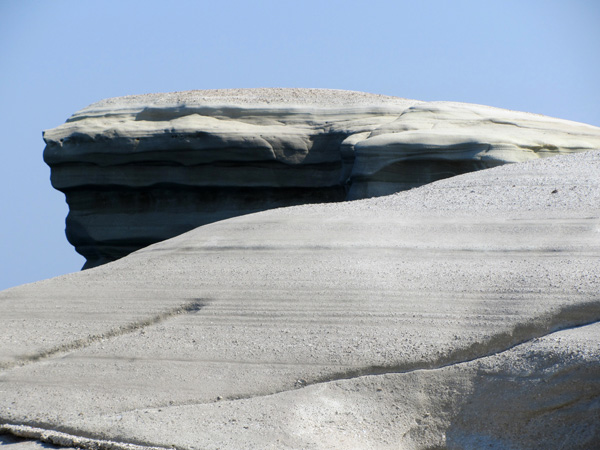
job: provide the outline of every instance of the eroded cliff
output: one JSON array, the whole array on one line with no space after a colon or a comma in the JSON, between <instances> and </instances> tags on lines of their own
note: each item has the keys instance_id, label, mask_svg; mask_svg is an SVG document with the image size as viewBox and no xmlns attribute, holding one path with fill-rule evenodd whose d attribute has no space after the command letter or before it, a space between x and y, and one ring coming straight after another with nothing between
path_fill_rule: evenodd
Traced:
<instances>
[{"instance_id":1,"label":"eroded cliff","mask_svg":"<svg viewBox=\"0 0 600 450\"><path fill-rule=\"evenodd\" d=\"M70 210L66 223L67 238L87 260L85 267L93 267L205 224L235 216L283 206L342 201L385 195L470 171L562 153L580 152L600 147L600 128L542 116L476 105L441 102L426 102L347 91L304 89L238 89L189 92L122 97L98 102L74 114L65 124L44 133L46 162L51 166L52 186L65 193Z\"/></svg>"}]
</instances>

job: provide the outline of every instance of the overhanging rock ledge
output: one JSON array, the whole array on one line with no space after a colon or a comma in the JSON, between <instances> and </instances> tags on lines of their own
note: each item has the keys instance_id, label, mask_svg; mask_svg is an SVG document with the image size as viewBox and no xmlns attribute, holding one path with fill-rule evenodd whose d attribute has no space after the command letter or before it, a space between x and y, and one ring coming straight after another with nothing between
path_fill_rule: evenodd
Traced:
<instances>
[{"instance_id":1,"label":"overhanging rock ledge","mask_svg":"<svg viewBox=\"0 0 600 450\"><path fill-rule=\"evenodd\" d=\"M389 194L466 172L563 153L571 153L600 148L600 128L544 116L478 105L444 102L427 102L349 91L317 89L229 89L132 96L102 100L74 114L65 124L44 133L44 159L51 168L52 186L65 193L70 210L66 222L67 238L87 260L84 269L113 261L136 250L212 222L244 214L283 206L351 200Z\"/></svg>"}]
</instances>

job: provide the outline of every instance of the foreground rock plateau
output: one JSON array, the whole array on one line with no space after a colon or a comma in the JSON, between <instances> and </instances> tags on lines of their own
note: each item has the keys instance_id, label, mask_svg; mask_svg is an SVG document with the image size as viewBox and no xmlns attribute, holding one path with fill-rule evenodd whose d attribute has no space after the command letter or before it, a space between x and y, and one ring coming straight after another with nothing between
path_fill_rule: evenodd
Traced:
<instances>
[{"instance_id":1,"label":"foreground rock plateau","mask_svg":"<svg viewBox=\"0 0 600 450\"><path fill-rule=\"evenodd\" d=\"M74 114L65 124L44 133L47 146L43 156L50 166L53 186L65 193L70 210L66 230L68 239L86 259L86 268L112 261L139 249L215 221L272 208L310 203L336 202L389 194L455 175L505 164L600 148L600 128L537 115L477 105L443 102L424 102L357 92L310 89L237 89L156 94L109 99L94 104Z\"/></svg>"},{"instance_id":2,"label":"foreground rock plateau","mask_svg":"<svg viewBox=\"0 0 600 450\"><path fill-rule=\"evenodd\" d=\"M96 268L0 292L0 430L8 443L23 438L89 448L133 448L137 446L188 449L600 449L600 151L589 151L497 167L461 175L392 195L357 201L280 208L212 223Z\"/></svg>"}]
</instances>

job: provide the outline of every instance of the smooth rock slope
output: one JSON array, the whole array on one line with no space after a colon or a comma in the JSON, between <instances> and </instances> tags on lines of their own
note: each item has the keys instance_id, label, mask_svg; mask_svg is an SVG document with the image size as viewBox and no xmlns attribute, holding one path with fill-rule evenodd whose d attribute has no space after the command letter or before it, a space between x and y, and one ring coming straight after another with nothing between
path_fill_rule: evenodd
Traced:
<instances>
[{"instance_id":1,"label":"smooth rock slope","mask_svg":"<svg viewBox=\"0 0 600 450\"><path fill-rule=\"evenodd\" d=\"M68 239L87 260L85 267L91 267L123 257L133 251L214 221L272 208L310 203L334 202L389 194L466 172L563 153L570 153L600 148L600 128L542 116L476 105L442 102L425 102L356 92L314 89L233 89L133 96L104 100L75 113L65 124L43 133L47 146L43 156L50 166L53 186L65 193L70 210L66 230Z\"/></svg>"},{"instance_id":2,"label":"smooth rock slope","mask_svg":"<svg viewBox=\"0 0 600 450\"><path fill-rule=\"evenodd\" d=\"M62 443L117 448L125 444L196 449L283 448L329 449L333 448L592 449L600 444L600 152L592 151L515 164L466 174L393 195L366 200L281 208L213 223L93 269L0 292L0 423L5 433L39 438L44 432L22 426L46 429L45 441L61 435Z\"/></svg>"}]
</instances>

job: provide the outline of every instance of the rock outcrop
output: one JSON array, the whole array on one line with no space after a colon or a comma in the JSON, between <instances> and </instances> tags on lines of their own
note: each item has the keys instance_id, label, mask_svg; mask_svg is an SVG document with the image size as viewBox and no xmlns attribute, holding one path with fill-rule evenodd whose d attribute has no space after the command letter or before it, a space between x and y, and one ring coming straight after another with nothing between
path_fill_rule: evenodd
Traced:
<instances>
[{"instance_id":1,"label":"rock outcrop","mask_svg":"<svg viewBox=\"0 0 600 450\"><path fill-rule=\"evenodd\" d=\"M276 207L348 200L389 194L462 173L562 153L580 152L600 147L600 128L541 116L475 105L440 102L425 102L347 91L299 89L249 89L203 91L123 97L98 102L74 114L65 124L45 132L45 160L51 167L52 186L64 192L70 209L66 229L68 239L91 267L119 258L141 248L211 222Z\"/></svg>"},{"instance_id":2,"label":"rock outcrop","mask_svg":"<svg viewBox=\"0 0 600 450\"><path fill-rule=\"evenodd\" d=\"M0 296L0 432L92 448L127 448L125 444L193 449L269 448L274 449L433 449L587 449L600 448L600 152L593 151L509 165L462 175L393 195L357 201L280 208L209 224L96 268L3 291Z\"/></svg>"}]
</instances>

